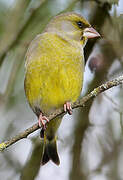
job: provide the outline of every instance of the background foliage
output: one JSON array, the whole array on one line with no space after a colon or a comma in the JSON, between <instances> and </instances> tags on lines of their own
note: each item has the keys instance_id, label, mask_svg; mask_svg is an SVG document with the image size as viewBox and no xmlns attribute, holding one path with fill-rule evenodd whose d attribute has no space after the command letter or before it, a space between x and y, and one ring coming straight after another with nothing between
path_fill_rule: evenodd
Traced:
<instances>
[{"instance_id":1,"label":"background foliage","mask_svg":"<svg viewBox=\"0 0 123 180\"><path fill-rule=\"evenodd\" d=\"M123 4L122 0L37 0L0 0L0 141L6 140L38 121L28 105L25 98L23 85L24 77L24 57L28 46L32 39L38 34L42 32L45 26L54 15L64 12L73 11L81 14L88 19L91 24L99 31L102 36L98 41L94 40L88 42L85 48L85 58L86 62L84 86L82 93L83 95L102 83L119 75L123 72ZM62 180L76 180L123 180L123 139L123 119L122 115L123 103L123 93L122 86L112 89L100 95L95 99L90 101L83 109L78 109L73 113L73 117L66 115L63 120L58 133L59 142L58 143L58 150L60 154L61 163L58 168L50 162L46 166L42 167L40 165L41 152L42 150L38 131L29 136L28 139L23 140L8 148L5 152L0 154L0 180L4 175L4 180L16 180L20 179L25 180L37 180L41 179L46 180L50 178Z\"/></svg>"}]
</instances>

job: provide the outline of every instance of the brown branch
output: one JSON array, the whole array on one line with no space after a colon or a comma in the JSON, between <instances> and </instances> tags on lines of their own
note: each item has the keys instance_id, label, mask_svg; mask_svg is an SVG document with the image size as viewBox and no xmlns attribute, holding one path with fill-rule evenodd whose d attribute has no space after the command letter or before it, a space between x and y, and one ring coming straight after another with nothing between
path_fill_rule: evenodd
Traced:
<instances>
[{"instance_id":1,"label":"brown branch","mask_svg":"<svg viewBox=\"0 0 123 180\"><path fill-rule=\"evenodd\" d=\"M113 80L107 82L96 88L90 93L82 98L78 100L74 103L72 105L72 109L80 107L83 107L87 101L88 101L92 98L97 96L99 94L115 86L117 86L123 83L123 75L122 75L117 78ZM27 137L30 134L39 129L38 123L35 124L31 127L27 129L23 132L19 134L7 141L1 143L0 146L0 152L2 151L11 145L22 139ZM61 114L64 115L65 113L63 109L64 108L59 108L61 109L57 109L55 112L48 116L48 119L51 120L61 115Z\"/></svg>"}]
</instances>

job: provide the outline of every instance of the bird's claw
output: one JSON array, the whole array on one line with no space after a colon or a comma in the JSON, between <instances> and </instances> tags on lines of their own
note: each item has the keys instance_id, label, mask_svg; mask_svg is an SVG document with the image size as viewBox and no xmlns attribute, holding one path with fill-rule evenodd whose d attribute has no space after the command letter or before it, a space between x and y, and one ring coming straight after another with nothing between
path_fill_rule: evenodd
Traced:
<instances>
[{"instance_id":1,"label":"bird's claw","mask_svg":"<svg viewBox=\"0 0 123 180\"><path fill-rule=\"evenodd\" d=\"M46 123L50 122L49 121L49 119L45 116L43 116L42 112L39 116L38 123L40 128L41 127L44 129L46 129Z\"/></svg>"},{"instance_id":2,"label":"bird's claw","mask_svg":"<svg viewBox=\"0 0 123 180\"><path fill-rule=\"evenodd\" d=\"M65 113L66 111L71 115L72 115L72 111L71 104L70 102L66 102L64 105L64 109Z\"/></svg>"}]
</instances>

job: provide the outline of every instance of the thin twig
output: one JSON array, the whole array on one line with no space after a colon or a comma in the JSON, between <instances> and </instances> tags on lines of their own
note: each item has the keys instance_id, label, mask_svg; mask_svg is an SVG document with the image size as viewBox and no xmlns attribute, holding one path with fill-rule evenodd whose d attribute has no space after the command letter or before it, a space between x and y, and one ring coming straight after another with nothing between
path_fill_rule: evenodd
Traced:
<instances>
[{"instance_id":1,"label":"thin twig","mask_svg":"<svg viewBox=\"0 0 123 180\"><path fill-rule=\"evenodd\" d=\"M78 100L74 103L72 105L72 109L80 107L83 107L88 100L92 98L97 96L99 94L115 86L117 86L123 83L123 75L122 75L117 78L113 80L107 82L96 88L90 93L84 97ZM7 141L1 143L0 146L0 151L2 151L11 145L22 139L27 137L30 134L39 129L38 123L35 124L31 127L27 129L23 132L19 134ZM51 120L61 115L64 115L65 113L63 109L64 108L59 108L61 109L57 109L54 113L50 114L47 118L50 120Z\"/></svg>"}]
</instances>

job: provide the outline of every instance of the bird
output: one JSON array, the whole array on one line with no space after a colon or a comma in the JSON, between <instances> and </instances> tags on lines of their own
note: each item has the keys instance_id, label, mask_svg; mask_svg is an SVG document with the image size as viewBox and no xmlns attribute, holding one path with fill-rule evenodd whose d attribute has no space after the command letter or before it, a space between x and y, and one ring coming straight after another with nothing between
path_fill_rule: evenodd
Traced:
<instances>
[{"instance_id":1,"label":"bird","mask_svg":"<svg viewBox=\"0 0 123 180\"><path fill-rule=\"evenodd\" d=\"M26 54L25 61L25 77L24 84L25 94L28 102L33 111L36 115L38 119L39 127L41 127L41 137L43 140L43 153L41 163L43 165L47 163L50 160L57 165L61 164L57 149L57 131L61 123L63 116L54 119L49 121L47 117L52 113L59 108L63 107L65 112L68 112L71 116L72 112L71 103L74 103L79 97L83 86L84 64L84 47L88 39L93 38L101 36L90 24L83 16L74 12L69 12L67 13L63 13L52 18L42 33L37 35L32 41L29 46Z\"/></svg>"}]
</instances>

